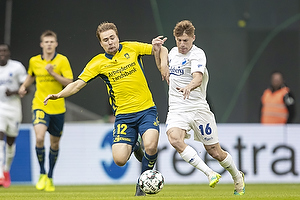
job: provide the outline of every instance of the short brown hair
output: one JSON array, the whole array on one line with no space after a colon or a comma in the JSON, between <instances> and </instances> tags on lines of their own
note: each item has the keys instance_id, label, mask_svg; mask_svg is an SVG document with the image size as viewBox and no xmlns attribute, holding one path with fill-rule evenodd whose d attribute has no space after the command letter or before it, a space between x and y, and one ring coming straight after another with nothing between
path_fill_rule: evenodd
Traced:
<instances>
[{"instance_id":1,"label":"short brown hair","mask_svg":"<svg viewBox=\"0 0 300 200\"><path fill-rule=\"evenodd\" d=\"M44 31L40 37L40 41L42 42L44 37L51 36L55 38L57 42L57 34L54 32L50 30L45 30L47 31Z\"/></svg>"},{"instance_id":2,"label":"short brown hair","mask_svg":"<svg viewBox=\"0 0 300 200\"><path fill-rule=\"evenodd\" d=\"M173 35L176 37L182 36L185 32L188 36L193 37L195 33L195 28L192 23L192 22L188 20L185 20L178 22L175 27L173 31Z\"/></svg>"},{"instance_id":3,"label":"short brown hair","mask_svg":"<svg viewBox=\"0 0 300 200\"><path fill-rule=\"evenodd\" d=\"M96 35L99 40L100 41L101 41L100 34L100 33L104 32L108 30L114 30L117 36L118 36L118 31L116 25L113 23L107 22L103 22L99 25L98 26L96 31Z\"/></svg>"}]
</instances>

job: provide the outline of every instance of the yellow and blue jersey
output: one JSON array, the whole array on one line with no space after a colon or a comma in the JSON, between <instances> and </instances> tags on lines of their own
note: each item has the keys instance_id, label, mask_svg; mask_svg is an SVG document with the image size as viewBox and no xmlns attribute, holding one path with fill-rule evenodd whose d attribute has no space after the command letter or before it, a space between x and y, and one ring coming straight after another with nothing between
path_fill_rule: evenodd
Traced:
<instances>
[{"instance_id":1,"label":"yellow and blue jersey","mask_svg":"<svg viewBox=\"0 0 300 200\"><path fill-rule=\"evenodd\" d=\"M99 54L93 58L86 66L78 78L81 79L87 83L97 77L101 77L106 84L110 103L114 111L115 115L122 114L133 113L145 110L155 105L144 74L142 59L142 55L151 55L152 51L152 45L138 42L122 42L120 44L119 51L113 56L106 53Z\"/></svg>"},{"instance_id":2,"label":"yellow and blue jersey","mask_svg":"<svg viewBox=\"0 0 300 200\"><path fill-rule=\"evenodd\" d=\"M47 106L44 106L43 102L46 97L50 94L55 94L59 92L63 89L63 85L56 80L53 76L51 76L45 68L46 65L49 64L53 65L53 69L56 73L61 75L66 78L73 79L73 75L71 67L69 62L66 56L56 53L53 58L49 61L43 60L42 55L38 55L31 58L29 62L28 74L35 77L36 85L36 90L32 104L32 110L40 109L49 114L60 114L66 111L64 98L56 99L58 100L48 102Z\"/></svg>"}]
</instances>

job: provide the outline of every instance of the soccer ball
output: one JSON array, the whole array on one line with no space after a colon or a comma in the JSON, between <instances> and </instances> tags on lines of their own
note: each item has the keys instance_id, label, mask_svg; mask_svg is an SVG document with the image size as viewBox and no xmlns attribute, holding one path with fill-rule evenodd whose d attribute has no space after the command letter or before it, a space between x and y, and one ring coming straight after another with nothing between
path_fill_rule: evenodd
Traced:
<instances>
[{"instance_id":1,"label":"soccer ball","mask_svg":"<svg viewBox=\"0 0 300 200\"><path fill-rule=\"evenodd\" d=\"M147 194L155 194L161 191L164 185L164 178L162 174L159 171L155 170L147 170L141 174L139 178L139 182L138 183L142 191L146 193Z\"/></svg>"}]
</instances>

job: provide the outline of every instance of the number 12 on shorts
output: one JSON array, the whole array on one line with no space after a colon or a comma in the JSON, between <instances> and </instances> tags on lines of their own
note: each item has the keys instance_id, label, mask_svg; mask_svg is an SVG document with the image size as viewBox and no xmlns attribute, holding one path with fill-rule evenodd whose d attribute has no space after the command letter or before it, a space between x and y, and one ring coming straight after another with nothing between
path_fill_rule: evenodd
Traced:
<instances>
[{"instance_id":1,"label":"number 12 on shorts","mask_svg":"<svg viewBox=\"0 0 300 200\"><path fill-rule=\"evenodd\" d=\"M212 130L210 126L209 127L209 123L207 123L204 128L204 125L200 125L199 128L202 135L207 134L205 135L210 135L212 132Z\"/></svg>"}]
</instances>

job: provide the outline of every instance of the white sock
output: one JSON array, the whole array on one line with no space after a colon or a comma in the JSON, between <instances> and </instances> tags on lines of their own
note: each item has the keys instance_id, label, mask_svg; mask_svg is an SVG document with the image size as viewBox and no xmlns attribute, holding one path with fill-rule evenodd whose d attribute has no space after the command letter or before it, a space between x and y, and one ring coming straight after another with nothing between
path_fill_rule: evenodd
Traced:
<instances>
[{"instance_id":1,"label":"white sock","mask_svg":"<svg viewBox=\"0 0 300 200\"><path fill-rule=\"evenodd\" d=\"M0 140L0 178L4 177L3 173L4 159L4 150L5 142L4 140Z\"/></svg>"},{"instance_id":2,"label":"white sock","mask_svg":"<svg viewBox=\"0 0 300 200\"><path fill-rule=\"evenodd\" d=\"M9 172L11 167L11 165L13 161L15 155L16 149L16 145L14 144L16 143L12 144L12 146L6 145L6 160L4 168L4 171Z\"/></svg>"},{"instance_id":3,"label":"white sock","mask_svg":"<svg viewBox=\"0 0 300 200\"><path fill-rule=\"evenodd\" d=\"M213 172L213 170L208 167L204 162L198 155L196 151L190 146L187 146L181 154L180 152L180 155L185 161L201 171L206 175L208 176L209 174Z\"/></svg>"},{"instance_id":4,"label":"white sock","mask_svg":"<svg viewBox=\"0 0 300 200\"><path fill-rule=\"evenodd\" d=\"M227 152L226 151L227 155L227 156L223 161L219 162L222 167L228 171L231 175L234 180L237 176L241 175L240 174L233 160L231 155Z\"/></svg>"}]
</instances>

